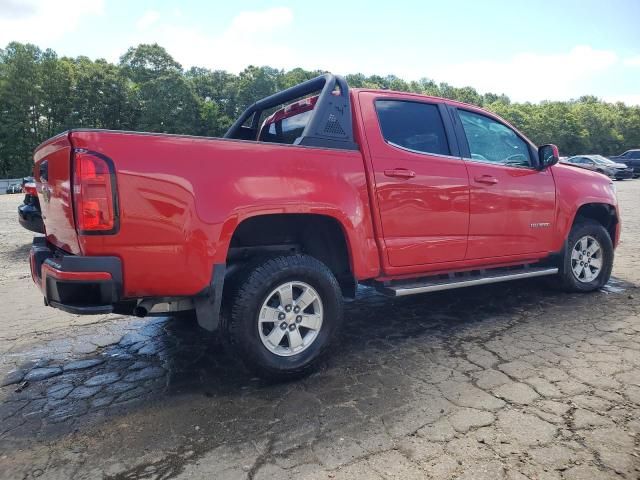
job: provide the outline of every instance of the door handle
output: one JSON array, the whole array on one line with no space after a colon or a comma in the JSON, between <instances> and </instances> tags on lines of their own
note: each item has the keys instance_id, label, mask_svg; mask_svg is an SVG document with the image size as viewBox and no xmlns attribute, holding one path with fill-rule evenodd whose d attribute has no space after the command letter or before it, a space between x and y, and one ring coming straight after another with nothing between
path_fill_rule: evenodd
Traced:
<instances>
[{"instance_id":1,"label":"door handle","mask_svg":"<svg viewBox=\"0 0 640 480\"><path fill-rule=\"evenodd\" d=\"M494 185L498 183L498 179L490 175L481 175L483 176L478 176L474 177L475 182L490 185Z\"/></svg>"},{"instance_id":2,"label":"door handle","mask_svg":"<svg viewBox=\"0 0 640 480\"><path fill-rule=\"evenodd\" d=\"M416 172L406 169L401 168L398 168L394 169L390 169L384 170L384 175L389 177L406 178L404 179L412 178L416 176Z\"/></svg>"}]
</instances>

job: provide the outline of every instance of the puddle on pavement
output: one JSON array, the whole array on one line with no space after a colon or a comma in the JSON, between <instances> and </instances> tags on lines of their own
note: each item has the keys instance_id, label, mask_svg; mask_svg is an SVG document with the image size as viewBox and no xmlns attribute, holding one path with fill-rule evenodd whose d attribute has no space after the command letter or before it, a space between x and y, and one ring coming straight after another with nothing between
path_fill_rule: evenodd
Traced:
<instances>
[{"instance_id":1,"label":"puddle on pavement","mask_svg":"<svg viewBox=\"0 0 640 480\"><path fill-rule=\"evenodd\" d=\"M0 436L17 429L28 422L41 421L43 426L64 422L96 411L127 406L145 399L157 398L161 395L199 386L201 370L205 368L210 376L213 372L221 381L216 387L223 390L227 383L236 385L240 380L249 384L250 377L237 375L237 364L222 351L222 346L218 336L200 330L194 322L163 317L149 320L142 328L126 334L115 344L99 349L89 355L67 358L63 361L59 358L51 360L44 359L28 362L8 374L2 383L13 390L0 406Z\"/></svg>"},{"instance_id":2,"label":"puddle on pavement","mask_svg":"<svg viewBox=\"0 0 640 480\"><path fill-rule=\"evenodd\" d=\"M612 277L606 285L599 290L605 293L613 293L617 294L621 293L630 288L633 288L633 285L631 283Z\"/></svg>"},{"instance_id":3,"label":"puddle on pavement","mask_svg":"<svg viewBox=\"0 0 640 480\"><path fill-rule=\"evenodd\" d=\"M230 399L244 397L263 388L264 384L251 376L237 361L226 354L219 336L200 329L194 321L163 317L152 319L130 319L131 325L143 325L125 334L117 342L83 355L74 355L31 361L8 374L2 382L10 392L0 403L0 438L30 434L65 424L69 429L76 422L90 414L107 414L138 404L143 400L151 401L179 393L198 392L215 401L216 397ZM446 330L456 328L456 324L480 321L484 318L538 304L544 299L556 299L560 295L538 287L530 288L522 285L478 287L455 293L388 299L367 288L360 289L358 300L346 303L346 323L342 340L343 361L358 363L356 352L367 349L384 351L390 344L425 334L449 336ZM609 294L620 294L632 285L613 278L602 290ZM60 339L38 347L40 353L60 345Z\"/></svg>"}]
</instances>

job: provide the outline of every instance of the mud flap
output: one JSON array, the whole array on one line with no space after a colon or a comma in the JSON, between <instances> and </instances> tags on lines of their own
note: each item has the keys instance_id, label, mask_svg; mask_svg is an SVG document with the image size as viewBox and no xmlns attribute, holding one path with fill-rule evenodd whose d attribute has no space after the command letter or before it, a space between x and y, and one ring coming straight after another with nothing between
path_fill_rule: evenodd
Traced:
<instances>
[{"instance_id":1,"label":"mud flap","mask_svg":"<svg viewBox=\"0 0 640 480\"><path fill-rule=\"evenodd\" d=\"M220 322L221 305L225 274L226 268L226 264L215 264L213 268L211 282L208 288L201 294L194 298L194 302L196 311L197 321L200 327L212 332L218 329Z\"/></svg>"}]
</instances>

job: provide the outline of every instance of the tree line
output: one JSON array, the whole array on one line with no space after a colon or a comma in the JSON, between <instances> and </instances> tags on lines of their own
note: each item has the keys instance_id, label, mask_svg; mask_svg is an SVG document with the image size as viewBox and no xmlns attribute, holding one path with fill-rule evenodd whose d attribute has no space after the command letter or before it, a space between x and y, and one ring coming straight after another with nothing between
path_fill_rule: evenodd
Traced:
<instances>
[{"instance_id":1,"label":"tree line","mask_svg":"<svg viewBox=\"0 0 640 480\"><path fill-rule=\"evenodd\" d=\"M34 45L13 42L0 52L0 178L24 176L32 170L32 151L43 140L70 128L102 128L210 136L220 136L246 107L258 99L324 73L297 68L287 71L266 67L249 66L237 75L224 71L195 67L185 70L158 44L133 46L114 64L102 59L60 57L51 49L43 50ZM481 94L471 87L459 88L425 78L418 81L406 81L395 76L351 74L345 77L351 87L382 88L444 97L484 107L507 119L537 144L557 143L563 156L584 153L618 154L629 148L640 148L640 107L602 101L592 95L565 101L546 101L538 104L513 102L505 95L490 93Z\"/></svg>"}]
</instances>

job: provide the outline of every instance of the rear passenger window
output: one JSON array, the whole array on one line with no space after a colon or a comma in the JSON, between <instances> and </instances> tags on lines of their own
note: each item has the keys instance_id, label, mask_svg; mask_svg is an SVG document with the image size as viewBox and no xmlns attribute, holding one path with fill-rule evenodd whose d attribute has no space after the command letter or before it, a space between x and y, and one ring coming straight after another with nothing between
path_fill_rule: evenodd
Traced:
<instances>
[{"instance_id":1,"label":"rear passenger window","mask_svg":"<svg viewBox=\"0 0 640 480\"><path fill-rule=\"evenodd\" d=\"M441 116L437 105L409 101L389 100L379 100L375 103L383 137L389 144L419 152L445 155L449 155L450 151Z\"/></svg>"},{"instance_id":2,"label":"rear passenger window","mask_svg":"<svg viewBox=\"0 0 640 480\"><path fill-rule=\"evenodd\" d=\"M312 110L307 111L282 119L264 126L260 136L259 141L268 142L288 144L293 144L297 138L301 136L312 114Z\"/></svg>"}]
</instances>

